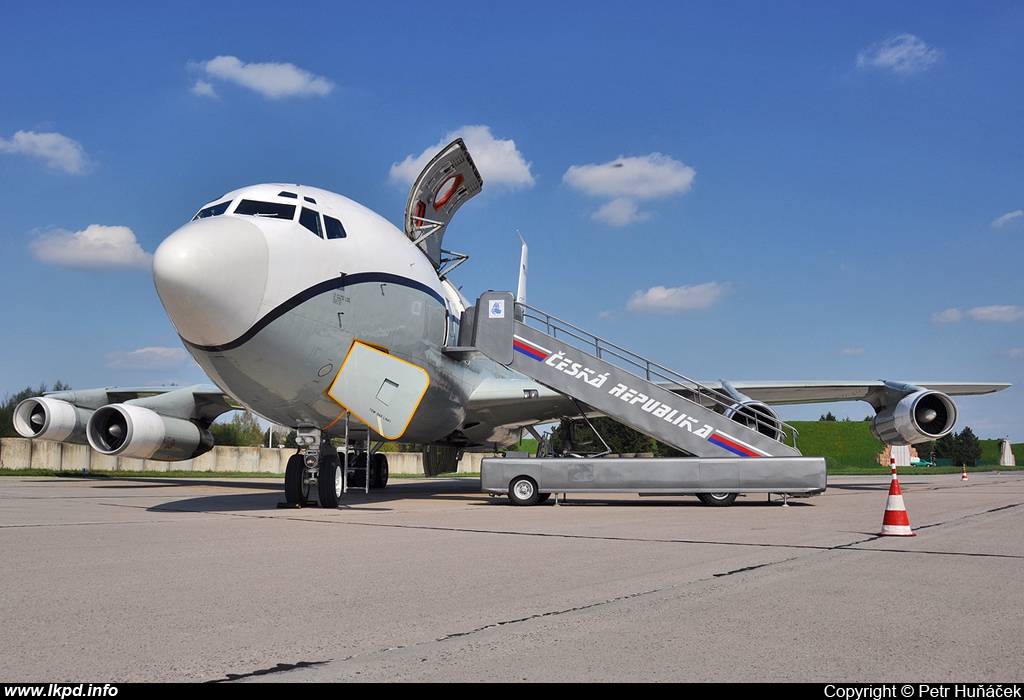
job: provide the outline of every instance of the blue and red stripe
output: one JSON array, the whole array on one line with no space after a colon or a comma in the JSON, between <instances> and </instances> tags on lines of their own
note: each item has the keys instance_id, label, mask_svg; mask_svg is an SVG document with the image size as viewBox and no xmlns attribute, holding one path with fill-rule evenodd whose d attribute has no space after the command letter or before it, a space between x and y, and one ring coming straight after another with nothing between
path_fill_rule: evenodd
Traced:
<instances>
[{"instance_id":1,"label":"blue and red stripe","mask_svg":"<svg viewBox=\"0 0 1024 700\"><path fill-rule=\"evenodd\" d=\"M513 344L514 350L523 354L535 360L542 361L548 357L550 353L518 339L514 339Z\"/></svg>"},{"instance_id":2,"label":"blue and red stripe","mask_svg":"<svg viewBox=\"0 0 1024 700\"><path fill-rule=\"evenodd\" d=\"M764 455L747 446L716 431L708 439L708 441L740 456L747 457L759 457Z\"/></svg>"}]
</instances>

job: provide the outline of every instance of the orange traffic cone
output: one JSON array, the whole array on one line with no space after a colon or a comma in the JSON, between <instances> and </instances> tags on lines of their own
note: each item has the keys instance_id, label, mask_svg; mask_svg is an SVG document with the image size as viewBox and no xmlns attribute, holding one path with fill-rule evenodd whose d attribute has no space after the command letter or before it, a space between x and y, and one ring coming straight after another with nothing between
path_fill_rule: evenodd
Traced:
<instances>
[{"instance_id":1,"label":"orange traffic cone","mask_svg":"<svg viewBox=\"0 0 1024 700\"><path fill-rule=\"evenodd\" d=\"M968 477L966 469L966 465L964 465L961 481L968 481Z\"/></svg>"},{"instance_id":2,"label":"orange traffic cone","mask_svg":"<svg viewBox=\"0 0 1024 700\"><path fill-rule=\"evenodd\" d=\"M892 478L881 530L877 535L884 536L917 536L911 529L908 516L904 504L901 489L898 480L894 460L892 460Z\"/></svg>"}]
</instances>

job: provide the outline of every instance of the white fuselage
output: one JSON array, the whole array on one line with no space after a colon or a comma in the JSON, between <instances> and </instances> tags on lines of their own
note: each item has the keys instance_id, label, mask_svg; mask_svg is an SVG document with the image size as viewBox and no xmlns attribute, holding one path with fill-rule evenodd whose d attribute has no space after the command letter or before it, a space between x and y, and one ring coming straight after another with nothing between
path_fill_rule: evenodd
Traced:
<instances>
[{"instance_id":1,"label":"white fuselage","mask_svg":"<svg viewBox=\"0 0 1024 700\"><path fill-rule=\"evenodd\" d=\"M355 339L422 367L430 376L429 389L401 440L426 443L444 439L465 427L468 398L484 379L515 378L512 372L488 362L455 362L441 355L444 345L454 345L465 301L450 283L442 281L426 256L396 227L372 211L340 195L305 186L274 184L249 187L229 193L204 208L196 218L169 236L155 252L154 282L168 315L191 354L218 386L250 409L273 422L292 427L319 427L337 435L344 408L325 395ZM480 424L472 433L471 442L508 441L512 432Z\"/></svg>"}]
</instances>

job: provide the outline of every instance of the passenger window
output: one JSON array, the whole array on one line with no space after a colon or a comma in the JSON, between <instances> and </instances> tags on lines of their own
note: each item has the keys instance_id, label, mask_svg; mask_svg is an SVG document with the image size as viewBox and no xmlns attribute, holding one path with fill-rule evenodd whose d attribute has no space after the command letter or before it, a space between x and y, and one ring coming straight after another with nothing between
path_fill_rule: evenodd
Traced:
<instances>
[{"instance_id":1,"label":"passenger window","mask_svg":"<svg viewBox=\"0 0 1024 700\"><path fill-rule=\"evenodd\" d=\"M261 217L294 220L296 206L278 203L264 202L253 200L242 200L235 209L233 213L237 214Z\"/></svg>"},{"instance_id":2,"label":"passenger window","mask_svg":"<svg viewBox=\"0 0 1024 700\"><path fill-rule=\"evenodd\" d=\"M318 212L306 208L302 208L300 219L300 224L302 225L318 236L324 238L323 233Z\"/></svg>"},{"instance_id":3,"label":"passenger window","mask_svg":"<svg viewBox=\"0 0 1024 700\"><path fill-rule=\"evenodd\" d=\"M328 239L338 239L345 238L347 234L342 224L339 220L326 215L324 215L324 220Z\"/></svg>"},{"instance_id":4,"label":"passenger window","mask_svg":"<svg viewBox=\"0 0 1024 700\"><path fill-rule=\"evenodd\" d=\"M227 209L231 202L230 200L204 208L193 218L196 219L206 218L223 214Z\"/></svg>"}]
</instances>

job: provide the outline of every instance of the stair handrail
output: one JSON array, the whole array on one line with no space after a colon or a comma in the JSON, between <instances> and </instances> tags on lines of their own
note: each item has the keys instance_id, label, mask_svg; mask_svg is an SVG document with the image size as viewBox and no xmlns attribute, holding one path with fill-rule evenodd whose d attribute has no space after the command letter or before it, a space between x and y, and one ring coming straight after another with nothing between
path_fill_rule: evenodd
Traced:
<instances>
[{"instance_id":1,"label":"stair handrail","mask_svg":"<svg viewBox=\"0 0 1024 700\"><path fill-rule=\"evenodd\" d=\"M599 359L608 359L603 355L610 355L631 366L643 370L643 375L627 367L619 367L653 383L652 376L667 383L662 387L705 408L714 407L722 408L722 413L736 408L739 403L726 394L703 384L553 315L521 302L516 302L516 318L525 324L529 318L543 325L545 332L554 338L563 340L558 333L580 341L586 346L578 349L589 352L589 347L593 347L593 354ZM797 429L780 419L772 422L763 419L754 411L743 415L748 422L752 417L757 431L761 426L781 432L783 439L778 441L785 444L785 436L789 431L794 449L796 445ZM678 388L695 394L696 400L679 393ZM751 426L746 421L740 425Z\"/></svg>"}]
</instances>

